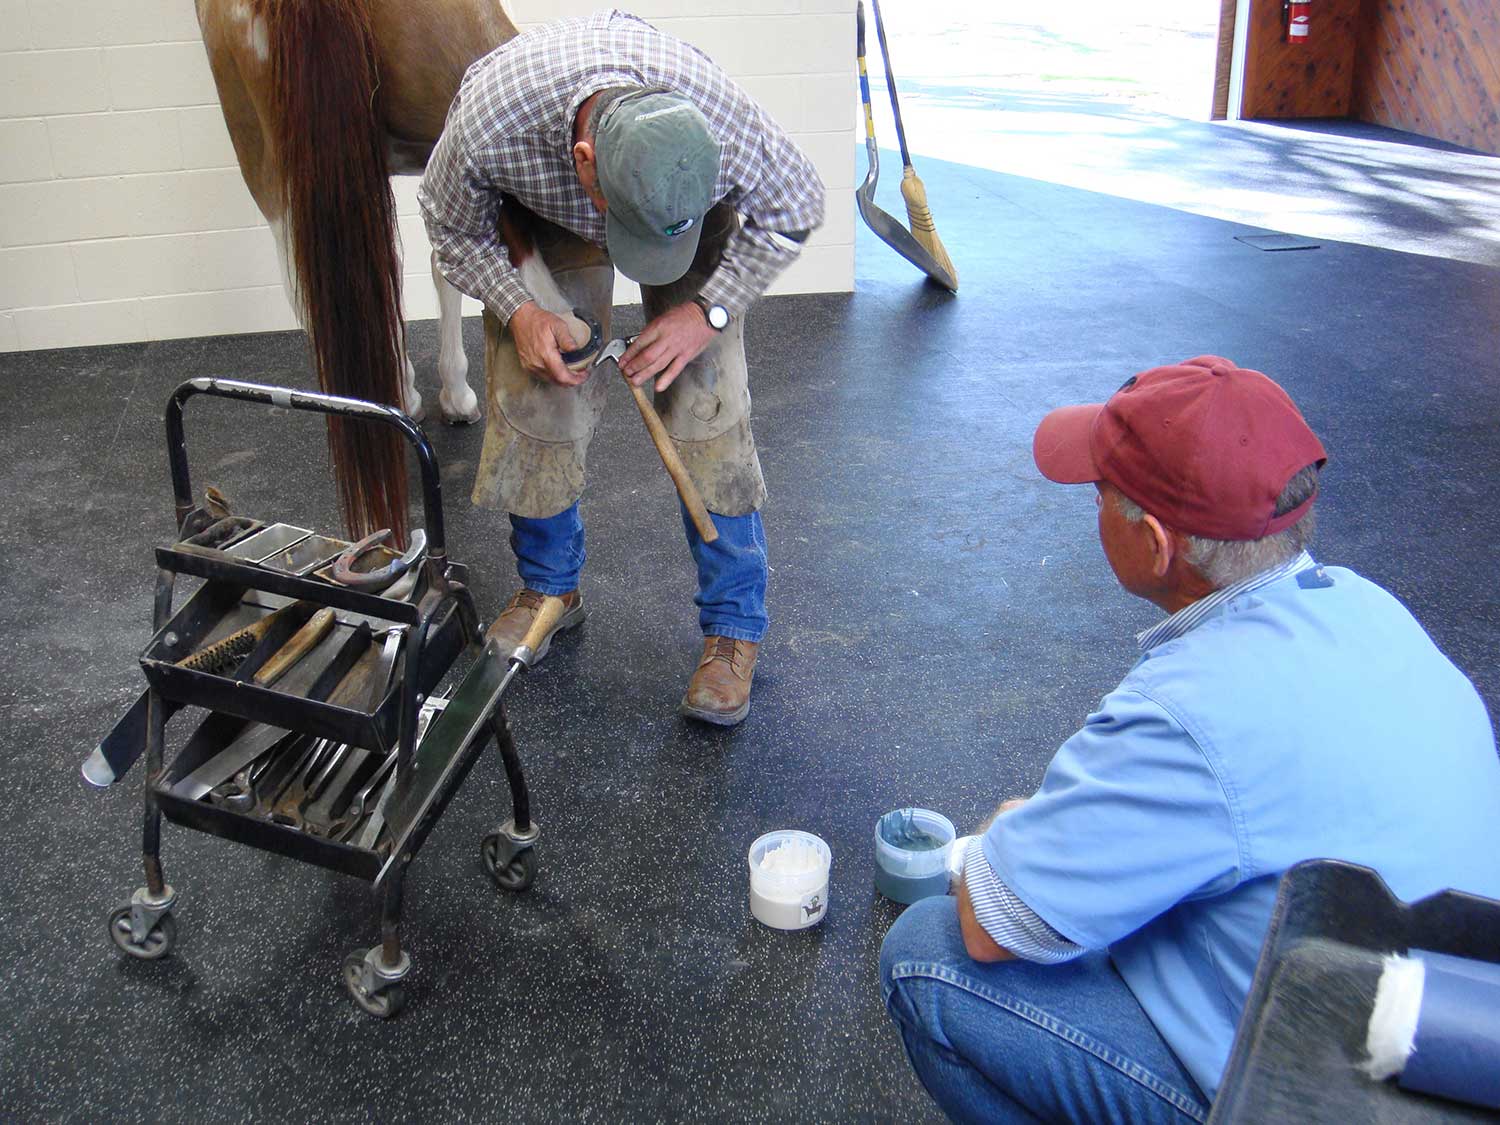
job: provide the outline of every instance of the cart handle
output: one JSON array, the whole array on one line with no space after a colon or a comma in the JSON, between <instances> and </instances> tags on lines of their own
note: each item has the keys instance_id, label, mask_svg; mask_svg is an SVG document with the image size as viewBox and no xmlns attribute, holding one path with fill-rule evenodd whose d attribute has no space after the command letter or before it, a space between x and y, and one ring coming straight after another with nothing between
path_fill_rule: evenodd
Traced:
<instances>
[{"instance_id":1,"label":"cart handle","mask_svg":"<svg viewBox=\"0 0 1500 1125\"><path fill-rule=\"evenodd\" d=\"M203 394L387 424L397 428L415 450L421 471L424 516L429 558L441 562L446 556L440 474L435 454L426 436L412 419L400 409L367 401L289 388L201 376L181 383L174 391L165 410L168 452L178 527L194 506L182 417L184 401L195 395Z\"/></svg>"}]
</instances>

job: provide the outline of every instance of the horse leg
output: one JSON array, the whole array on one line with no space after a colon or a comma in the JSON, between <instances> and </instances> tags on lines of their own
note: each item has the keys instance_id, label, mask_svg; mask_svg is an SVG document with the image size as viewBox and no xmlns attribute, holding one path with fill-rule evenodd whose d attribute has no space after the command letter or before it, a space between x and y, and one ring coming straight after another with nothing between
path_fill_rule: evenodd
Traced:
<instances>
[{"instance_id":1,"label":"horse leg","mask_svg":"<svg viewBox=\"0 0 1500 1125\"><path fill-rule=\"evenodd\" d=\"M468 363L462 337L461 294L440 272L435 251L430 262L439 305L439 346L438 369L440 381L439 406L445 420L451 424L471 424L480 418L481 412L476 394L467 384Z\"/></svg>"},{"instance_id":2,"label":"horse leg","mask_svg":"<svg viewBox=\"0 0 1500 1125\"><path fill-rule=\"evenodd\" d=\"M425 407L423 399L416 385L416 371L409 354L407 337L404 331L399 339L399 362L401 374L402 410L415 421L420 423L425 418ZM398 297L398 315L402 324L405 325L404 294ZM400 261L404 265L405 251L398 238L397 251ZM401 272L404 280L404 267Z\"/></svg>"}]
</instances>

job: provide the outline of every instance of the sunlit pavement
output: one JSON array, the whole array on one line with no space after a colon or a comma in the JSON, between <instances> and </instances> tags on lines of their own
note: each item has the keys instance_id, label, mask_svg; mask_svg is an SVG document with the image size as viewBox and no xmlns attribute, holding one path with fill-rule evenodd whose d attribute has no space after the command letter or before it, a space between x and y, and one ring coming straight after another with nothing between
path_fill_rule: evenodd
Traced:
<instances>
[{"instance_id":1,"label":"sunlit pavement","mask_svg":"<svg viewBox=\"0 0 1500 1125\"><path fill-rule=\"evenodd\" d=\"M1176 0L1154 5L1072 0L1041 6L1010 1L940 3L886 0L881 4L911 150L919 168L923 155L1279 231L1500 266L1500 160L1392 131L1346 122L1208 122L1217 29L1217 0ZM881 146L895 148L895 132L884 88L884 70L873 32L867 49ZM931 203L941 227L942 199Z\"/></svg>"}]
</instances>

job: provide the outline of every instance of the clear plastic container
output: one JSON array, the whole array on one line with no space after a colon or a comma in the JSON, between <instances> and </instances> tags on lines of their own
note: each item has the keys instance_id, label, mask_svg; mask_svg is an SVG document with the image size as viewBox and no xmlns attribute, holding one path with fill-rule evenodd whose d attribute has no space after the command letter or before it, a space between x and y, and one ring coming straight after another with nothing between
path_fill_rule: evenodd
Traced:
<instances>
[{"instance_id":1,"label":"clear plastic container","mask_svg":"<svg viewBox=\"0 0 1500 1125\"><path fill-rule=\"evenodd\" d=\"M880 893L895 901L908 904L923 898L948 893L950 878L949 863L956 831L952 821L938 813L922 808L906 808L892 811L879 818L875 826L875 886Z\"/></svg>"},{"instance_id":2,"label":"clear plastic container","mask_svg":"<svg viewBox=\"0 0 1500 1125\"><path fill-rule=\"evenodd\" d=\"M827 844L817 836L800 830L782 829L763 834L753 842L748 853L751 913L757 920L770 927L783 930L795 930L809 927L822 920L827 911L831 852Z\"/></svg>"}]
</instances>

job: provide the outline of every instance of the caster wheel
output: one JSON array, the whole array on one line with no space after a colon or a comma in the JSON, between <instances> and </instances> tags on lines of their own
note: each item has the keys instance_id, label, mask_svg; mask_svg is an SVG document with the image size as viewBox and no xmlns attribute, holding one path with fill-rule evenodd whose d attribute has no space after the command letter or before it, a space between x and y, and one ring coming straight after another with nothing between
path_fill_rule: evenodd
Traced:
<instances>
[{"instance_id":1,"label":"caster wheel","mask_svg":"<svg viewBox=\"0 0 1500 1125\"><path fill-rule=\"evenodd\" d=\"M534 848L529 847L517 854L507 863L501 866L498 862L500 835L492 832L481 841L481 860L483 868L500 889L513 892L525 892L533 883L537 873L538 864Z\"/></svg>"},{"instance_id":2,"label":"caster wheel","mask_svg":"<svg viewBox=\"0 0 1500 1125\"><path fill-rule=\"evenodd\" d=\"M343 979L346 987L358 1007L363 1011L377 1018L386 1019L394 1017L404 1008L405 1000L404 987L399 983L392 983L377 992L369 992L363 985L366 950L358 950L348 955L343 965Z\"/></svg>"},{"instance_id":3,"label":"caster wheel","mask_svg":"<svg viewBox=\"0 0 1500 1125\"><path fill-rule=\"evenodd\" d=\"M111 912L108 923L110 937L118 948L134 958L145 960L159 959L167 955L175 945L176 937L175 918L169 913L162 915L141 944L136 943L132 938L131 919L132 906L126 905Z\"/></svg>"}]
</instances>

